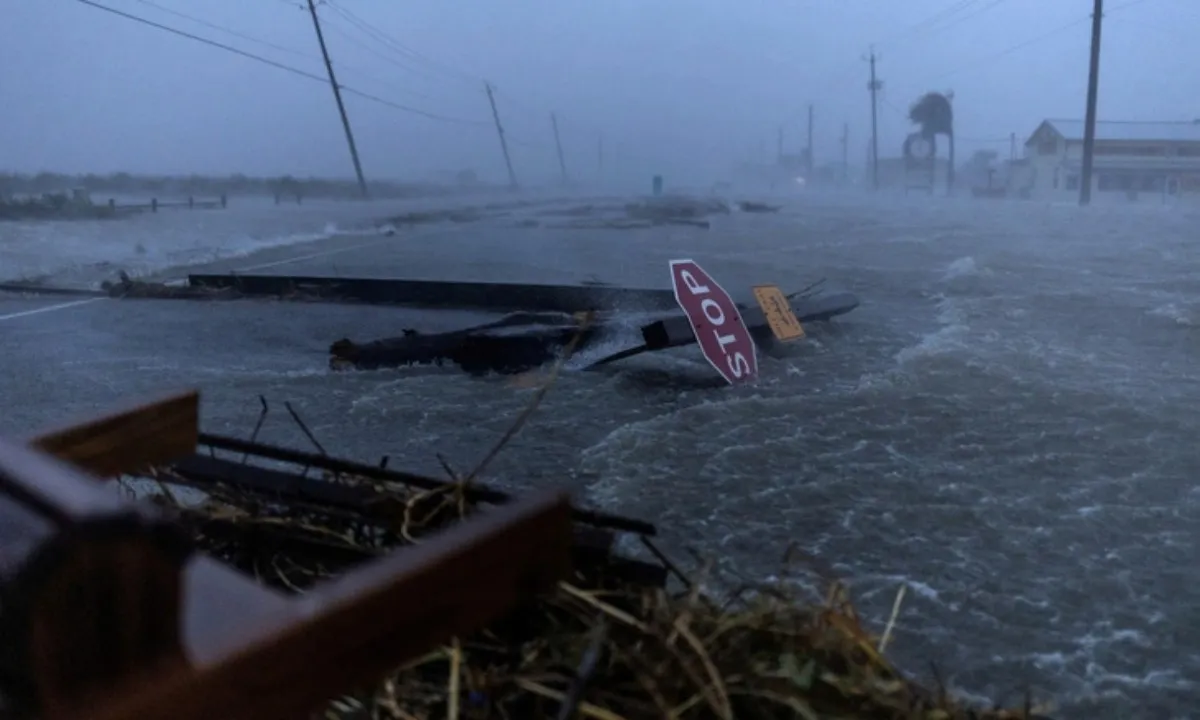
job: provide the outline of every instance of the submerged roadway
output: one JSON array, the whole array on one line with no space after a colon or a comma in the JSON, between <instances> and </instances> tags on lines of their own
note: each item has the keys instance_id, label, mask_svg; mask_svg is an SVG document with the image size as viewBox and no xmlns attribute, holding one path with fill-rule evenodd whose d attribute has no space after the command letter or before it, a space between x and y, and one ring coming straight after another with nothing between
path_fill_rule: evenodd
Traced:
<instances>
[{"instance_id":1,"label":"submerged roadway","mask_svg":"<svg viewBox=\"0 0 1200 720\"><path fill-rule=\"evenodd\" d=\"M638 358L600 373L564 373L533 420L492 466L490 481L518 488L565 482L590 503L660 522L679 552L687 544L719 557L724 570L757 579L778 573L784 547L795 542L845 574L868 617L885 620L899 584L909 585L891 654L919 674L934 660L951 685L1015 704L1026 688L1058 700L1060 717L1187 717L1200 703L1200 495L1194 482L1200 463L1200 265L1194 250L1195 214L970 202L867 204L813 199L795 202L777 216L726 215L710 229L548 230L485 222L373 237L334 238L164 275L196 271L559 282L588 280L667 287L669 258L692 256L736 296L765 281L796 290L824 276L830 289L853 291L864 303L829 332L815 328L787 359L760 358L761 380L753 387L725 389L694 348ZM281 406L289 400L329 452L438 474L440 452L456 467L469 468L485 454L530 400L528 388L434 368L330 373L327 349L336 338L375 339L409 327L447 329L477 319L390 308L251 301L145 301L0 295L1 433L23 434L151 394L200 387L206 430L248 435L265 396L273 409L262 439L308 449L308 442Z\"/></svg>"}]
</instances>

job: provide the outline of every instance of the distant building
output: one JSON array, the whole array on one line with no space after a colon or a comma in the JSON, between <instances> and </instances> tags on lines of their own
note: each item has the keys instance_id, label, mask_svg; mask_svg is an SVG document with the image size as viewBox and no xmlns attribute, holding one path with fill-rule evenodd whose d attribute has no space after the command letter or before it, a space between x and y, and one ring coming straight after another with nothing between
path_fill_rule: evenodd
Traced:
<instances>
[{"instance_id":1,"label":"distant building","mask_svg":"<svg viewBox=\"0 0 1200 720\"><path fill-rule=\"evenodd\" d=\"M1134 122L1098 121L1096 125L1093 164L1092 195L1095 200L1174 202L1185 196L1200 199L1200 120L1192 122ZM1044 200L1072 200L1078 197L1082 170L1084 122L1069 120L1044 120L1025 143L1025 158L1012 168L1009 178L1010 194Z\"/></svg>"}]
</instances>

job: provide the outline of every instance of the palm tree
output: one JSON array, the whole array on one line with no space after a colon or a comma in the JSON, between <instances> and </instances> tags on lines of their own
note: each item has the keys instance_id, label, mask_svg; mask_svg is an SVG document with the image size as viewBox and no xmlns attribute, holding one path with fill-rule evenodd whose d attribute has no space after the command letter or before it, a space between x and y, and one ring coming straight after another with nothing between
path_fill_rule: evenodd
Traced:
<instances>
[{"instance_id":1,"label":"palm tree","mask_svg":"<svg viewBox=\"0 0 1200 720\"><path fill-rule=\"evenodd\" d=\"M953 125L952 92L946 94L930 92L924 95L910 107L909 116L910 121L919 126L921 134L929 140L934 149L933 157L936 157L936 135L943 134L949 138L949 163L947 179L947 191L952 191L954 183L955 161L955 149Z\"/></svg>"}]
</instances>

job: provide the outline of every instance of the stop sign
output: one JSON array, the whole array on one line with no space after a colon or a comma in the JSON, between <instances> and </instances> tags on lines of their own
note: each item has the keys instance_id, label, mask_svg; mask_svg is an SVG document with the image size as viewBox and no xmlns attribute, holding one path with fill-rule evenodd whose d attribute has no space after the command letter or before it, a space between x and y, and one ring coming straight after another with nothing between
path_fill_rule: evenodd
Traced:
<instances>
[{"instance_id":1,"label":"stop sign","mask_svg":"<svg viewBox=\"0 0 1200 720\"><path fill-rule=\"evenodd\" d=\"M752 380L757 377L758 369L755 345L734 301L697 263L690 259L670 260L673 287L676 300L688 319L701 350L708 361L731 385Z\"/></svg>"}]
</instances>

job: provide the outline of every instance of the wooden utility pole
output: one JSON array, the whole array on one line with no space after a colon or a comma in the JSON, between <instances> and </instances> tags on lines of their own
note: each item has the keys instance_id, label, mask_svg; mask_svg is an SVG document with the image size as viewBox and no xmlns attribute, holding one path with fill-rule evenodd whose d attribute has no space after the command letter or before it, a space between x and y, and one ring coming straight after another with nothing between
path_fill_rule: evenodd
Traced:
<instances>
[{"instance_id":1,"label":"wooden utility pole","mask_svg":"<svg viewBox=\"0 0 1200 720\"><path fill-rule=\"evenodd\" d=\"M314 0L307 0L308 5L330 82L342 122L356 174L361 195L364 199L369 196L367 187L353 135L340 91L325 42L314 2Z\"/></svg>"},{"instance_id":2,"label":"wooden utility pole","mask_svg":"<svg viewBox=\"0 0 1200 720\"><path fill-rule=\"evenodd\" d=\"M1084 207L1090 203L1092 182L1099 67L1100 55L1103 0L1094 0L1086 108L1082 167L1080 186L1079 204Z\"/></svg>"},{"instance_id":3,"label":"wooden utility pole","mask_svg":"<svg viewBox=\"0 0 1200 720\"><path fill-rule=\"evenodd\" d=\"M556 118L556 114L552 112L550 116L553 132L558 161L560 168L561 182L564 186L568 184L567 172Z\"/></svg>"},{"instance_id":4,"label":"wooden utility pole","mask_svg":"<svg viewBox=\"0 0 1200 720\"><path fill-rule=\"evenodd\" d=\"M813 137L813 128L814 108L811 103L808 107L806 171L806 181L811 182L813 173L814 162Z\"/></svg>"},{"instance_id":5,"label":"wooden utility pole","mask_svg":"<svg viewBox=\"0 0 1200 720\"><path fill-rule=\"evenodd\" d=\"M597 145L597 166L598 174L603 174L604 162L604 154L603 137L602 135L598 138Z\"/></svg>"},{"instance_id":6,"label":"wooden utility pole","mask_svg":"<svg viewBox=\"0 0 1200 720\"><path fill-rule=\"evenodd\" d=\"M842 158L842 170L841 174L843 183L847 185L848 181L848 123L843 123L843 131L840 139Z\"/></svg>"},{"instance_id":7,"label":"wooden utility pole","mask_svg":"<svg viewBox=\"0 0 1200 720\"><path fill-rule=\"evenodd\" d=\"M783 139L784 137L784 130L782 126L778 127L777 140L777 163L781 164L783 160L784 150L783 151L784 143Z\"/></svg>"},{"instance_id":8,"label":"wooden utility pole","mask_svg":"<svg viewBox=\"0 0 1200 720\"><path fill-rule=\"evenodd\" d=\"M518 185L504 132L501 124L496 105L492 88L489 83L485 82L485 88L493 116L495 125L501 145L509 179L510 189L517 189Z\"/></svg>"},{"instance_id":9,"label":"wooden utility pole","mask_svg":"<svg viewBox=\"0 0 1200 720\"><path fill-rule=\"evenodd\" d=\"M879 190L878 130L877 123L877 93L882 87L882 82L876 79L876 63L877 57L872 47L869 58L870 68L870 80L868 86L871 97L871 130L870 149L872 180L872 190Z\"/></svg>"},{"instance_id":10,"label":"wooden utility pole","mask_svg":"<svg viewBox=\"0 0 1200 720\"><path fill-rule=\"evenodd\" d=\"M1010 161L1015 161L1017 157L1016 132L1012 132L1010 135Z\"/></svg>"}]
</instances>

